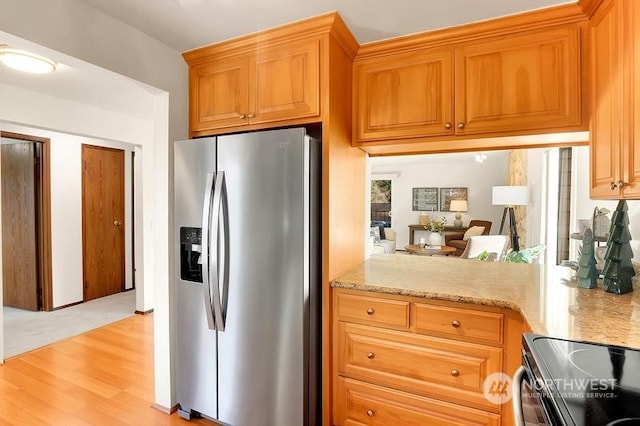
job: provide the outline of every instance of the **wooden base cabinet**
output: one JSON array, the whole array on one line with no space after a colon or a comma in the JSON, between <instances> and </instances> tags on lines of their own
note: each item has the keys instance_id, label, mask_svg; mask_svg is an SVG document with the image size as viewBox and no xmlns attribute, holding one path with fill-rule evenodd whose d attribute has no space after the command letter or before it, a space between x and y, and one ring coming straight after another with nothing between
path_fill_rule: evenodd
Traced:
<instances>
[{"instance_id":1,"label":"wooden base cabinet","mask_svg":"<svg viewBox=\"0 0 640 426\"><path fill-rule=\"evenodd\" d=\"M520 343L522 323L514 312L497 308L354 290L334 289L333 348L334 411L333 422L338 426L373 425L512 425L512 414L510 404L497 404L485 397L484 385L493 373L513 374L520 363Z\"/></svg>"},{"instance_id":2,"label":"wooden base cabinet","mask_svg":"<svg viewBox=\"0 0 640 426\"><path fill-rule=\"evenodd\" d=\"M594 199L640 199L640 77L640 6L635 1L619 0L603 0L591 21L590 65L593 100L590 134L591 177L590 197Z\"/></svg>"}]
</instances>

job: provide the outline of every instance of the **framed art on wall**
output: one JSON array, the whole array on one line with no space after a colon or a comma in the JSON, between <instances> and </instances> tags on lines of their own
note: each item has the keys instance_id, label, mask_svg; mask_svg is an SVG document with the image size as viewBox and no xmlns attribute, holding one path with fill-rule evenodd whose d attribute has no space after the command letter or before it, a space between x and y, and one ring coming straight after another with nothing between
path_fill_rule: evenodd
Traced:
<instances>
[{"instance_id":1,"label":"framed art on wall","mask_svg":"<svg viewBox=\"0 0 640 426\"><path fill-rule=\"evenodd\" d=\"M436 211L438 207L438 188L432 187L434 188L413 188L412 197L412 211Z\"/></svg>"},{"instance_id":2,"label":"framed art on wall","mask_svg":"<svg viewBox=\"0 0 640 426\"><path fill-rule=\"evenodd\" d=\"M458 187L456 188L440 188L440 211L447 212L451 211L450 208L450 204L452 200L467 200L467 187Z\"/></svg>"}]
</instances>

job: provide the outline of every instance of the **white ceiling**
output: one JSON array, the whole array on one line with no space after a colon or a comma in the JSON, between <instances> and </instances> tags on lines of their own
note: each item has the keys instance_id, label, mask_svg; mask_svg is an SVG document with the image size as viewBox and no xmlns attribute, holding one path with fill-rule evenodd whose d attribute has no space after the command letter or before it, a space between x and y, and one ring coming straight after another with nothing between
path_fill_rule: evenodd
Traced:
<instances>
[{"instance_id":1,"label":"white ceiling","mask_svg":"<svg viewBox=\"0 0 640 426\"><path fill-rule=\"evenodd\" d=\"M162 42L182 52L224 40L306 18L332 11L338 11L360 44L414 33L460 25L552 6L560 4L577 3L576 0L359 0L159 0L81 0Z\"/></svg>"}]
</instances>

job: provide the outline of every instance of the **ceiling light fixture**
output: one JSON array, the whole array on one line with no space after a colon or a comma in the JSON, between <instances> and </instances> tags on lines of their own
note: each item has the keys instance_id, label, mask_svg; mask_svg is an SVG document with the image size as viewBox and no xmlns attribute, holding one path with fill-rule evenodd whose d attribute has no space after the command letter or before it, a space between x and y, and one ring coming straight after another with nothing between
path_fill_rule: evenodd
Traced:
<instances>
[{"instance_id":1,"label":"ceiling light fixture","mask_svg":"<svg viewBox=\"0 0 640 426\"><path fill-rule=\"evenodd\" d=\"M56 68L55 62L41 56L22 50L11 48L5 45L0 45L0 62L14 69L25 72L42 74L53 72Z\"/></svg>"}]
</instances>

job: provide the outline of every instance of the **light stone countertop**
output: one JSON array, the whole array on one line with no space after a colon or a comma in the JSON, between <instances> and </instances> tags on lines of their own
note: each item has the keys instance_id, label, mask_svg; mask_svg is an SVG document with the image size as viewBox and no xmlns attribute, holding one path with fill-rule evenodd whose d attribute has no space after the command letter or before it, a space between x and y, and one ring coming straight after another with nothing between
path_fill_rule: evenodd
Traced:
<instances>
[{"instance_id":1,"label":"light stone countertop","mask_svg":"<svg viewBox=\"0 0 640 426\"><path fill-rule=\"evenodd\" d=\"M640 288L636 287L634 291L623 295L607 294L600 285L595 289L580 289L572 278L575 272L565 267L497 262L485 262L448 257L430 257L401 254L375 255L333 281L332 287L426 298L509 308L520 313L534 333L564 338L640 348Z\"/></svg>"}]
</instances>

